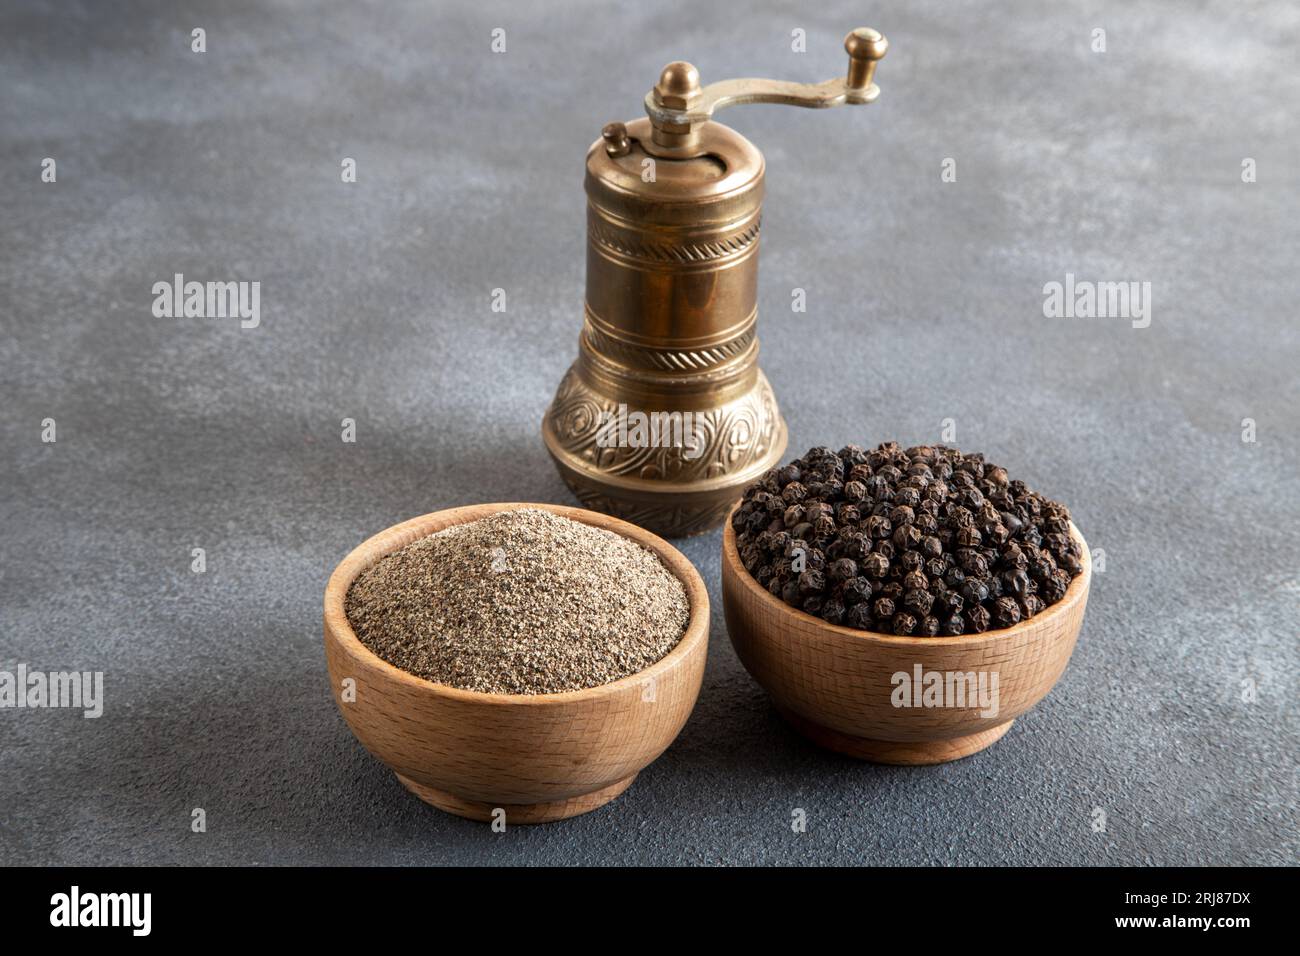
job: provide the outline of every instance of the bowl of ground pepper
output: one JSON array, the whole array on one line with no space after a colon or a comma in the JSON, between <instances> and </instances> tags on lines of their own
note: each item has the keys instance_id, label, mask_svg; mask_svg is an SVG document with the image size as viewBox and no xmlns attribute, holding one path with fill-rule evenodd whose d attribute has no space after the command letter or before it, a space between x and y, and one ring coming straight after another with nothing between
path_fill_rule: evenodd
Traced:
<instances>
[{"instance_id":1,"label":"bowl of ground pepper","mask_svg":"<svg viewBox=\"0 0 1300 956\"><path fill-rule=\"evenodd\" d=\"M589 812L617 797L676 738L695 704L706 660L709 616L708 592L693 565L669 543L627 522L582 509L542 504L503 503L467 506L428 514L389 528L358 546L332 572L324 597L325 651L335 701L354 735L413 793L439 809L471 819L509 823L541 823Z\"/></svg>"},{"instance_id":2,"label":"bowl of ground pepper","mask_svg":"<svg viewBox=\"0 0 1300 956\"><path fill-rule=\"evenodd\" d=\"M862 759L893 764L935 764L968 756L993 744L1050 691L1064 671L1079 635L1092 576L1088 548L1065 507L1008 478L1007 470L945 446L900 447L889 441L870 451L850 445L836 453L821 447L757 480L731 514L723 535L722 590L729 636L742 662L791 725L818 745Z\"/></svg>"}]
</instances>

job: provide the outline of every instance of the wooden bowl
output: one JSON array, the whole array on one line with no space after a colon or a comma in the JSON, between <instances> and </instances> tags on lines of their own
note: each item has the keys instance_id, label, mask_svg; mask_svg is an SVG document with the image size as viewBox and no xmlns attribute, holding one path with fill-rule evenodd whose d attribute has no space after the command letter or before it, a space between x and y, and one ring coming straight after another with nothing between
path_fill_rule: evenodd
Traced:
<instances>
[{"instance_id":1,"label":"wooden bowl","mask_svg":"<svg viewBox=\"0 0 1300 956\"><path fill-rule=\"evenodd\" d=\"M504 810L507 823L535 823L563 819L595 809L615 798L676 738L692 710L701 684L708 644L709 599L697 570L680 552L656 536L624 521L586 510L543 504L498 503L454 508L414 518L375 535L351 552L333 572L324 594L324 642L335 702L361 744L392 769L406 787L434 807L475 820L492 820L494 810ZM687 629L673 651L650 667L609 684L566 693L535 695L506 695L461 690L417 677L384 661L362 644L351 628L343 606L347 591L359 573L378 559L414 541L452 525L523 507L538 508L625 536L651 550L684 585L691 606ZM355 694L345 694L347 678L355 681Z\"/></svg>"},{"instance_id":2,"label":"wooden bowl","mask_svg":"<svg viewBox=\"0 0 1300 956\"><path fill-rule=\"evenodd\" d=\"M954 637L898 637L833 625L784 603L758 584L741 562L729 516L724 532L722 556L723 604L730 639L743 665L772 698L776 708L794 727L817 744L851 756L881 763L916 765L942 763L977 753L1002 737L1014 721L1047 694L1066 668L1082 624L1090 583L1091 563L1086 543L1073 524L1070 531L1082 547L1083 572L1075 577L1062 600L1011 628ZM994 672L998 675L997 708L940 706L932 707L894 706L894 692L905 683L894 675L915 678L918 665L922 673L984 674L989 690ZM946 702L960 702L954 693Z\"/></svg>"}]
</instances>

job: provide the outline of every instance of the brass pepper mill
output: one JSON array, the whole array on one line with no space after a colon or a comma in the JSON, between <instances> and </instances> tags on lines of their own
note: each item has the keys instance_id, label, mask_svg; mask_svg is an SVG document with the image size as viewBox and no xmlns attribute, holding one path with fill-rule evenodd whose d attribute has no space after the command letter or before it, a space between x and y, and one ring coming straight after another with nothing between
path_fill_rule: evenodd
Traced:
<instances>
[{"instance_id":1,"label":"brass pepper mill","mask_svg":"<svg viewBox=\"0 0 1300 956\"><path fill-rule=\"evenodd\" d=\"M880 95L872 77L889 44L879 32L860 27L847 36L848 75L813 85L764 79L732 79L701 87L697 68L683 61L669 63L644 101L648 118L607 125L587 154L588 235L585 316L577 358L564 377L543 422L543 438L565 482L586 506L622 517L661 534L680 536L705 531L722 520L745 486L780 461L788 436L771 388L757 364L757 267L765 159L756 147L737 132L711 119L724 106L766 102L814 108L871 103Z\"/></svg>"}]
</instances>

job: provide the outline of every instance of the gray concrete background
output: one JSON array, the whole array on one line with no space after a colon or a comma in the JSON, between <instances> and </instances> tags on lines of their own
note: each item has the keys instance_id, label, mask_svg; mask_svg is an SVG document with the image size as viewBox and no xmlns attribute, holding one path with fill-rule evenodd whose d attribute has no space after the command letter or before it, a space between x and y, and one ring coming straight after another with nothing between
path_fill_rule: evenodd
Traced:
<instances>
[{"instance_id":1,"label":"gray concrete background","mask_svg":"<svg viewBox=\"0 0 1300 956\"><path fill-rule=\"evenodd\" d=\"M1297 861L1297 636L1300 632L1297 273L1300 8L1288 3L936 3L823 3L795 13L778 4L220 3L6 5L0 17L0 360L0 667L104 670L108 702L99 721L61 710L0 710L0 861L11 863L536 863L1277 864ZM768 156L761 304L764 363L790 424L792 453L817 444L938 441L941 420L955 419L958 446L985 454L1070 507L1091 545L1107 551L1074 660L1054 692L989 752L929 770L865 766L812 748L786 728L734 657L720 613L716 533L683 543L716 600L708 669L699 704L678 742L615 804L571 822L498 834L419 804L350 735L330 698L320 641L320 596L330 568L363 537L417 513L483 500L570 501L537 436L542 414L577 345L583 279L582 156L604 122L632 118L665 61L689 58L709 80L744 74L818 80L843 70L842 34L866 23L891 38L875 107L824 112L748 106L724 116ZM151 316L152 284L174 275L262 282L262 326ZM1044 319L1041 288L1069 271L1084 279L1151 281L1154 321ZM791 288L807 289L808 314L790 314ZM189 572L191 547L207 549L208 573ZM340 183L342 157L357 158L359 182ZM492 288L508 290L508 314L488 310ZM489 52L490 30L506 28L508 53ZM208 53L189 52L193 26L206 28ZM207 810L208 833L190 833L191 808ZM341 418L357 419L357 444L340 442ZM790 52L791 29L807 29L808 53ZM57 159L58 183L40 183L45 156ZM1241 182L1242 158L1257 160L1258 183ZM807 810L808 833L790 832L794 807ZM944 157L957 159L957 182L939 182ZM57 419L57 444L40 442L45 417ZM1107 29L1107 53L1088 48L1095 27ZM1258 442L1242 443L1242 419L1257 421Z\"/></svg>"}]
</instances>

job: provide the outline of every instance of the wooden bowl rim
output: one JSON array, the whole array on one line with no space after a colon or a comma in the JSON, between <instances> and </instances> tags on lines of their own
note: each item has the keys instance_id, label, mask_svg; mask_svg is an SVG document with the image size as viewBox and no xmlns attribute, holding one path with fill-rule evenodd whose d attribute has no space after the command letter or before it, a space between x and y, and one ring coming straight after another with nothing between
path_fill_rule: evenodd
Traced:
<instances>
[{"instance_id":1,"label":"wooden bowl rim","mask_svg":"<svg viewBox=\"0 0 1300 956\"><path fill-rule=\"evenodd\" d=\"M740 560L731 519L742 502L738 502L729 513L724 525L722 561L725 569L730 562L745 587L778 611L813 624L827 633L895 647L945 647L976 646L992 640L1006 639L1046 625L1051 618L1065 613L1087 597L1091 574L1091 559L1086 542L1072 520L1070 526L1071 536L1081 545L1083 571L1075 576L1062 599L1036 615L1009 628L991 629L982 633L945 636L892 635L832 624L789 605L759 585Z\"/></svg>"},{"instance_id":2,"label":"wooden bowl rim","mask_svg":"<svg viewBox=\"0 0 1300 956\"><path fill-rule=\"evenodd\" d=\"M697 569L679 550L658 536L638 526L606 514L569 506L522 502L499 502L460 506L428 513L386 528L361 542L339 563L329 578L324 594L324 616L326 636L340 644L344 651L365 661L388 679L427 693L462 702L502 706L538 706L587 702L616 693L670 670L707 640L710 612L708 592ZM437 531L505 511L529 508L545 510L628 538L652 551L685 587L690 608L687 626L677 644L662 658L646 668L609 683L576 690L547 694L507 694L461 689L414 675L381 658L360 641L352 628L345 612L345 599L350 586L362 571L387 555L436 531L425 529L438 524Z\"/></svg>"}]
</instances>

